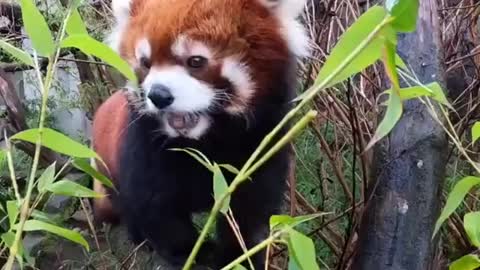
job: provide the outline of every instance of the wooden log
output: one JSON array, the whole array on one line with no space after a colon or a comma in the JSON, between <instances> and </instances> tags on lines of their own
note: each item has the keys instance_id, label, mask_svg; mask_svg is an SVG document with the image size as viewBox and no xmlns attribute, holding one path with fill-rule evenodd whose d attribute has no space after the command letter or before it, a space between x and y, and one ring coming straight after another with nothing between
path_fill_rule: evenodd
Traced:
<instances>
[{"instance_id":1,"label":"wooden log","mask_svg":"<svg viewBox=\"0 0 480 270\"><path fill-rule=\"evenodd\" d=\"M352 269L379 270L399 269L418 270L435 269L434 260L436 241L432 241L432 232L440 211L442 186L444 178L448 145L444 130L431 116L426 106L417 99L404 102L404 114L390 135L376 146L374 153L374 167L372 171L373 182L370 188L371 199L368 203L361 224L357 249ZM445 77L443 63L442 45L440 39L440 25L438 18L436 0L421 0L417 30L413 33L399 35L398 53L407 63L422 83L439 82L443 88Z\"/></svg>"}]
</instances>

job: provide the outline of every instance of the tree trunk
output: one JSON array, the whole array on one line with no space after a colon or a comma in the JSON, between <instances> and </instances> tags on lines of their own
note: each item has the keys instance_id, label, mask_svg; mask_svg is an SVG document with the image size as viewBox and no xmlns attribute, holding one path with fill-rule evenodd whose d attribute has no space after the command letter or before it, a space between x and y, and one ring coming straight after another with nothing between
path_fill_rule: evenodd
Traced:
<instances>
[{"instance_id":1,"label":"tree trunk","mask_svg":"<svg viewBox=\"0 0 480 270\"><path fill-rule=\"evenodd\" d=\"M357 253L354 259L353 269L378 270L400 269L411 270L435 269L434 260L436 241L431 239L434 226L439 214L440 206L440 198L445 171L448 146L444 129L433 119L426 106L416 99L404 102L404 114L390 135L378 144L375 150L374 165L371 178L376 180L370 191L371 200L369 200L361 225ZM416 32L399 35L398 52L423 84L438 81L443 88L444 84L443 54L440 38L440 26L438 19L436 0L421 0Z\"/></svg>"}]
</instances>

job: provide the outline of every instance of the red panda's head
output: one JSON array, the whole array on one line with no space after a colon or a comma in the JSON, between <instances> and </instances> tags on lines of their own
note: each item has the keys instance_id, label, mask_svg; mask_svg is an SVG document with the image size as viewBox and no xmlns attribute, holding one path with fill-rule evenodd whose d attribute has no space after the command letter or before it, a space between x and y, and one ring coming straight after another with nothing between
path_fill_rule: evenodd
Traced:
<instances>
[{"instance_id":1,"label":"red panda's head","mask_svg":"<svg viewBox=\"0 0 480 270\"><path fill-rule=\"evenodd\" d=\"M147 112L157 115L163 122L164 132L171 137L181 136L198 139L212 126L210 112L219 110L231 114L245 114L255 101L270 94L272 81L278 80L278 69L283 65L289 65L292 56L302 57L307 54L307 37L301 24L296 20L304 6L306 0L112 0L112 6L116 19L116 24L110 37L110 45L135 68L140 81L140 85L144 92L145 100L144 107Z\"/></svg>"}]
</instances>

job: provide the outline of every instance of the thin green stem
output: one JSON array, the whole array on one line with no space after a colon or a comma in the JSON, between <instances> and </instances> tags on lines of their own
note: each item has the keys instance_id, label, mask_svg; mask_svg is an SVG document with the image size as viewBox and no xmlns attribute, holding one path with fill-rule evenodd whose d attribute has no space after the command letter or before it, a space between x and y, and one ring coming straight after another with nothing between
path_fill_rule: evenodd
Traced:
<instances>
[{"instance_id":1,"label":"thin green stem","mask_svg":"<svg viewBox=\"0 0 480 270\"><path fill-rule=\"evenodd\" d=\"M15 238L11 248L10 249L10 254L6 264L5 270L12 270L14 261L18 253L18 250L25 223L29 217L30 202L39 162L42 142L42 138L44 127L47 111L47 104L49 91L52 84L55 72L55 68L60 54L60 47L57 47L54 55L50 57L44 82L42 84L42 78L40 68L38 64L38 59L36 53L34 53L35 63L35 68L39 81L42 94L42 98L38 130L38 137L36 141L33 162L28 182L27 190L24 201L21 207L20 217L20 221L16 230ZM69 9L58 37L58 45L65 35L66 24L73 10Z\"/></svg>"},{"instance_id":2,"label":"thin green stem","mask_svg":"<svg viewBox=\"0 0 480 270\"><path fill-rule=\"evenodd\" d=\"M17 202L20 203L21 201L21 195L20 195L18 186L14 167L13 163L12 150L10 141L7 137L6 131L4 131L4 136L6 143L6 147L7 161L13 188L14 188L14 191Z\"/></svg>"},{"instance_id":3,"label":"thin green stem","mask_svg":"<svg viewBox=\"0 0 480 270\"><path fill-rule=\"evenodd\" d=\"M222 270L226 270L231 269L237 265L238 265L263 249L276 241L274 240L280 236L282 232L277 232L261 242L236 259L221 269Z\"/></svg>"},{"instance_id":4,"label":"thin green stem","mask_svg":"<svg viewBox=\"0 0 480 270\"><path fill-rule=\"evenodd\" d=\"M271 141L292 118L323 89L359 55L372 41L387 24L391 22L391 17L387 16L380 24L376 26L372 32L345 58L331 74L318 84L313 86L307 90L305 96L298 105L288 112L284 117L274 128L270 133L266 135L254 152L246 162L229 187L226 193L217 201L215 203L203 228L201 233L194 246L182 270L190 270L197 255L214 221L216 216L221 208L223 201L235 191L236 187L248 178L247 172L251 174L255 170L250 170L255 161L264 149L268 146ZM261 163L254 167L258 168L261 164Z\"/></svg>"},{"instance_id":5,"label":"thin green stem","mask_svg":"<svg viewBox=\"0 0 480 270\"><path fill-rule=\"evenodd\" d=\"M216 201L206 222L203 229L200 234L198 239L201 239L201 241L197 240L197 241L194 246L191 253L186 262L182 270L186 270L190 269L194 262L195 258L199 251L209 231L209 229L213 224L215 220L217 214L221 208L224 200L225 200L227 196L222 196L221 200Z\"/></svg>"},{"instance_id":6,"label":"thin green stem","mask_svg":"<svg viewBox=\"0 0 480 270\"><path fill-rule=\"evenodd\" d=\"M251 175L269 159L282 148L305 128L317 115L316 111L311 110L298 122L266 153L255 163L248 170L244 175L245 179L240 177L237 182L242 182Z\"/></svg>"}]
</instances>

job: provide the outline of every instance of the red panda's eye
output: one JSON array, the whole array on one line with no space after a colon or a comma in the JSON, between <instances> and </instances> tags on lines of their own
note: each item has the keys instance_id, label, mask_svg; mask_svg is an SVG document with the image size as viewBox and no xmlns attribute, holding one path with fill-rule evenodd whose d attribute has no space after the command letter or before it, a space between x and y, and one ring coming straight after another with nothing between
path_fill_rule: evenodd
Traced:
<instances>
[{"instance_id":1,"label":"red panda's eye","mask_svg":"<svg viewBox=\"0 0 480 270\"><path fill-rule=\"evenodd\" d=\"M187 62L188 67L196 69L204 67L208 62L208 61L205 57L201 56L192 56L188 58L186 64Z\"/></svg>"},{"instance_id":2,"label":"red panda's eye","mask_svg":"<svg viewBox=\"0 0 480 270\"><path fill-rule=\"evenodd\" d=\"M143 68L150 69L151 65L151 61L146 57L141 57L140 60L140 64Z\"/></svg>"}]
</instances>

